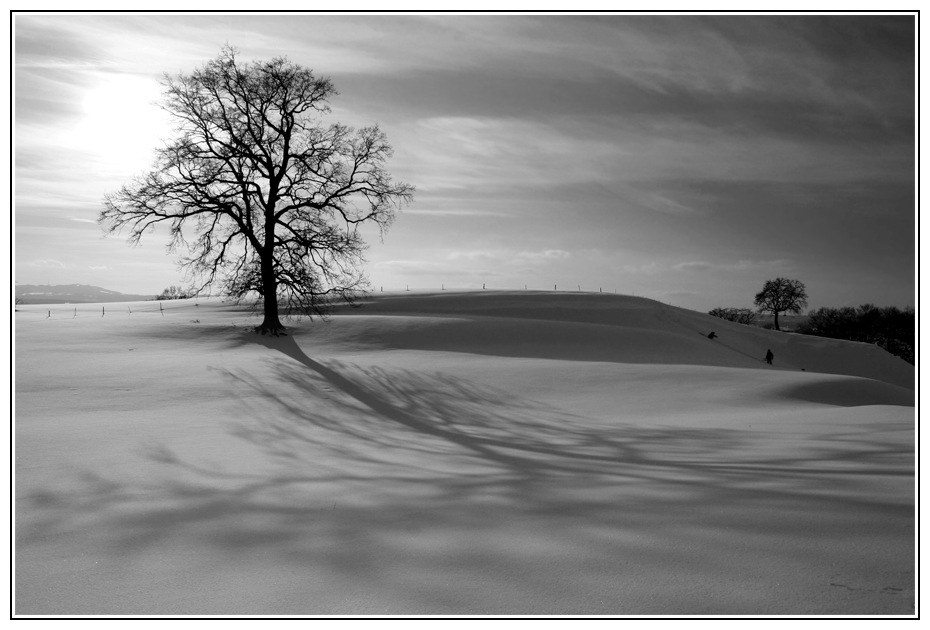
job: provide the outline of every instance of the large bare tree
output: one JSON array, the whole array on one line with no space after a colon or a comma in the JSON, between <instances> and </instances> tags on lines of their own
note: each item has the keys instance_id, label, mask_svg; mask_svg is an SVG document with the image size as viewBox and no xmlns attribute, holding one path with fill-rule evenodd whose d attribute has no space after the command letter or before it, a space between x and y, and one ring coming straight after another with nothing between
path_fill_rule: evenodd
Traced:
<instances>
[{"instance_id":1,"label":"large bare tree","mask_svg":"<svg viewBox=\"0 0 930 630\"><path fill-rule=\"evenodd\" d=\"M283 58L245 64L234 49L226 46L218 56L190 74L163 77L164 96L162 106L176 121L176 136L157 151L153 169L105 198L99 221L108 233L128 229L130 243L138 243L144 233L160 223L169 226L169 251L182 250L181 264L196 280L200 289L219 283L226 293L241 298L254 292L261 296L265 316L257 331L276 335L284 332L278 311L320 314L335 299L350 299L368 285L360 270L365 244L358 231L362 224L375 224L382 235L393 221L396 210L413 199L414 187L393 180L384 167L393 150L377 125L356 130L340 124L324 124L323 117L330 112L328 101L336 92L331 81Z\"/></svg>"}]
</instances>

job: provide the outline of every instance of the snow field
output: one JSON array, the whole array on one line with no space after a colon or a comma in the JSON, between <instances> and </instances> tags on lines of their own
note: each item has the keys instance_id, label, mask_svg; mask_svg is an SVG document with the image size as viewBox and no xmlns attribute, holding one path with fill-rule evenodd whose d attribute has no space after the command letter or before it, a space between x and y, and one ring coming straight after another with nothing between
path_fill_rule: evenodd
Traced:
<instances>
[{"instance_id":1,"label":"snow field","mask_svg":"<svg viewBox=\"0 0 930 630\"><path fill-rule=\"evenodd\" d=\"M377 296L359 309L338 312L329 323L298 321L287 338L263 338L247 332L258 321L239 309L210 302L169 311L97 316L88 304L70 319L38 306L21 308L15 319L15 615L168 615L595 615L914 615L914 368L870 346L763 331L633 297L490 293ZM769 346L777 356L773 367L759 360ZM719 341L701 336L715 329Z\"/></svg>"}]
</instances>

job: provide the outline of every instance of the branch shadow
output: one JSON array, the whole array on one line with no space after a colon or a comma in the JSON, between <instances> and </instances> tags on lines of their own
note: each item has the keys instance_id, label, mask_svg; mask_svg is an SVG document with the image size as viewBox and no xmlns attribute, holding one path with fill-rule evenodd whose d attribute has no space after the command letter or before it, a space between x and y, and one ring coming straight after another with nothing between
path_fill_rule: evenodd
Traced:
<instances>
[{"instance_id":1,"label":"branch shadow","mask_svg":"<svg viewBox=\"0 0 930 630\"><path fill-rule=\"evenodd\" d=\"M913 546L913 503L863 493L859 484L863 472L913 482L907 455L894 440L852 433L763 458L748 454L760 436L745 430L601 423L445 374L358 365L309 357L293 337L248 337L267 349L274 382L267 382L244 369L215 368L237 393L238 418L229 422L230 435L254 449L262 465L240 472L214 469L165 445L149 446L142 456L164 473L143 484L88 470L67 492L49 486L21 500L30 517L23 543L70 535L94 522L108 533L103 545L118 557L129 557L182 536L229 557L261 551L286 566L315 567L356 585L357 593L379 588L410 613L694 614L700 612L757 612L766 603L731 594L710 601L700 587L671 595L648 610L623 610L616 601L582 606L584 589L602 589L623 579L612 559L635 558L636 563L720 577L738 570L745 580L766 584L771 578L760 560L776 542L802 566L821 566L837 559L824 549L839 524L851 542L873 535L876 522L886 523L896 538ZM560 594L558 576L553 578L550 549L529 558L520 541L533 535L511 525L514 521L576 550L589 578ZM517 566L535 567L535 571L517 572L517 600L491 605L495 580L453 597L439 584L428 583L438 565L454 576L513 576ZM541 592L552 592L552 609L525 610ZM699 550L741 549L746 558ZM386 567L392 561L411 569L401 577Z\"/></svg>"}]
</instances>

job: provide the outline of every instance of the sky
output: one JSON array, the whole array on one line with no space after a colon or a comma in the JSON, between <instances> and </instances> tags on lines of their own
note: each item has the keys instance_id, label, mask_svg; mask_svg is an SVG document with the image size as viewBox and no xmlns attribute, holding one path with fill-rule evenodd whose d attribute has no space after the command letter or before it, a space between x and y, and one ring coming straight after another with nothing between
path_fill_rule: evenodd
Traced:
<instances>
[{"instance_id":1,"label":"sky","mask_svg":"<svg viewBox=\"0 0 930 630\"><path fill-rule=\"evenodd\" d=\"M164 233L149 234L138 247L128 246L125 235L105 235L96 221L104 195L148 170L156 148L173 133L167 116L158 106L163 74L189 73L232 44L247 61L284 56L331 79L338 91L328 120L358 127L378 122L395 149L388 167L395 179L416 186L415 202L401 212L383 240L371 232L365 269L374 290L482 288L600 291L643 296L702 312L717 307L749 307L766 280L785 276L805 283L810 308L864 304L915 306L915 249L915 16L905 15L559 15L87 14L20 14L14 15L14 282L21 284L90 284L125 293L152 294L186 281Z\"/></svg>"}]
</instances>

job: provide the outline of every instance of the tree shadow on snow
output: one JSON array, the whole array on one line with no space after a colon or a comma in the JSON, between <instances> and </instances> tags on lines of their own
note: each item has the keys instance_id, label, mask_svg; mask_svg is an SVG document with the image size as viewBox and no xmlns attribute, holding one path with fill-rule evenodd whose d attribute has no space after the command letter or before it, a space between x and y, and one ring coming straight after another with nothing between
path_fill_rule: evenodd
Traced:
<instances>
[{"instance_id":1,"label":"tree shadow on snow","mask_svg":"<svg viewBox=\"0 0 930 630\"><path fill-rule=\"evenodd\" d=\"M766 569L751 557L774 541L796 540L797 547L784 551L813 566L832 561L822 549L838 525L850 537L869 536L884 522L906 541L914 505L859 491L860 474L898 476L908 484L907 456L894 441L855 433L760 457L752 448L762 437L744 429L694 429L599 422L529 401L512 392L480 386L445 374L361 366L309 357L292 337L257 339L268 349L275 382L266 382L245 370L218 369L241 398L229 402L240 410L229 432L259 454L260 465L241 471L208 466L165 445L150 447L144 457L164 473L149 483L130 483L89 472L66 492L49 488L26 497L18 509L30 511L24 542L72 533L92 521L105 524L112 553L129 556L183 534L224 553L280 553L279 562L320 566L360 586L395 589L400 599L419 592L420 603L405 612L613 613L624 611L562 605L543 611L481 608L489 594L477 589L470 609L467 594L444 606L442 589L421 584L437 563L453 567L457 575L505 574L528 560L518 544L506 545L508 535L519 542L523 524L575 549L598 584L616 578L616 559L631 556L660 565L681 566L697 563L706 574L728 575L738 567L747 580L766 581ZM668 601L652 613L686 614L709 609L700 588L684 599ZM750 543L745 562L695 550L725 546L723 531L735 550ZM552 578L526 573L519 588L535 593L553 588ZM385 585L392 560L423 572L391 576L390 587ZM737 603L718 602L725 611L740 611ZM504 538L497 545L484 536Z\"/></svg>"}]
</instances>

